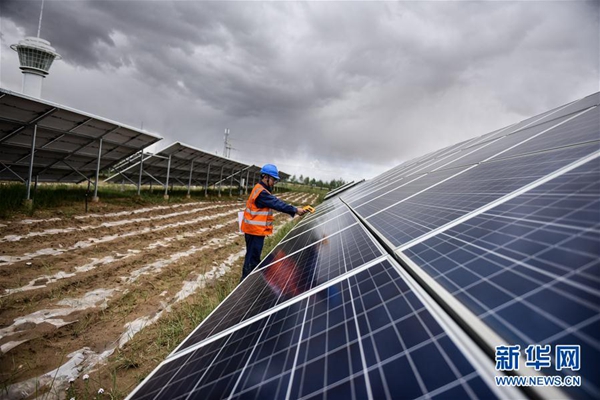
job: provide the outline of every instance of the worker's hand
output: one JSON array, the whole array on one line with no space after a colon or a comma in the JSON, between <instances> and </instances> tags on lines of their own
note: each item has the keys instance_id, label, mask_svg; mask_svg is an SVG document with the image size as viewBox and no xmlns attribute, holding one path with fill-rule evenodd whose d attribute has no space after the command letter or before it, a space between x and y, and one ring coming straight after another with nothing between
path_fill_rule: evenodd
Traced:
<instances>
[{"instance_id":1,"label":"worker's hand","mask_svg":"<svg viewBox=\"0 0 600 400\"><path fill-rule=\"evenodd\" d=\"M298 207L296 209L296 214L300 216L304 215L307 211L305 209Z\"/></svg>"}]
</instances>

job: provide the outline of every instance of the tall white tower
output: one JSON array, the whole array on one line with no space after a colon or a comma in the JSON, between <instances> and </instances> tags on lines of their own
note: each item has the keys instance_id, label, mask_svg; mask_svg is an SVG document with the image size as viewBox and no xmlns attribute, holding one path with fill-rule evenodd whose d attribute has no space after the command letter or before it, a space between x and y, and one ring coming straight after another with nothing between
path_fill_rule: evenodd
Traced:
<instances>
[{"instance_id":1,"label":"tall white tower","mask_svg":"<svg viewBox=\"0 0 600 400\"><path fill-rule=\"evenodd\" d=\"M11 49L17 51L23 76L23 81L22 92L27 95L34 97L41 98L43 79L49 74L49 70L54 60L60 60L61 57L50 44L50 42L40 38L41 23L42 19L44 1L42 0L42 4L39 21L37 37L27 37L16 44L11 45Z\"/></svg>"}]
</instances>

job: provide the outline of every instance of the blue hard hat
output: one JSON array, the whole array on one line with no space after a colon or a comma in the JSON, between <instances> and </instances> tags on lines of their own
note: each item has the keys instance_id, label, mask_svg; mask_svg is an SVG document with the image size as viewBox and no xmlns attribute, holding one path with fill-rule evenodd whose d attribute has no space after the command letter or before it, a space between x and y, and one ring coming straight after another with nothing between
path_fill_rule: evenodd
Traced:
<instances>
[{"instance_id":1,"label":"blue hard hat","mask_svg":"<svg viewBox=\"0 0 600 400\"><path fill-rule=\"evenodd\" d=\"M277 180L280 180L277 167L275 165L271 164L265 164L262 168L260 172L262 174L266 174L272 177Z\"/></svg>"}]
</instances>

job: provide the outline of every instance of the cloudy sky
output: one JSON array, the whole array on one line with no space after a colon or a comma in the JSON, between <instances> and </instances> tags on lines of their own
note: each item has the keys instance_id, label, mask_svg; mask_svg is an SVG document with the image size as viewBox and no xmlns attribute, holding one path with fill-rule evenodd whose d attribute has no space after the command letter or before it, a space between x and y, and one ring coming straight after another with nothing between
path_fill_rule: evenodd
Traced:
<instances>
[{"instance_id":1,"label":"cloudy sky","mask_svg":"<svg viewBox=\"0 0 600 400\"><path fill-rule=\"evenodd\" d=\"M372 177L408 159L502 127L599 90L600 1L519 1L473 2L445 1L409 2L273 2L46 0L40 37L49 40L64 59L55 63L44 83L43 98L164 136L156 151L177 140L222 155L224 127L231 129L232 158L250 164L275 163L287 173L327 180L338 178L349 180ZM41 0L2 0L0 7L0 87L21 92L22 79L16 54L8 46L37 33Z\"/></svg>"}]
</instances>

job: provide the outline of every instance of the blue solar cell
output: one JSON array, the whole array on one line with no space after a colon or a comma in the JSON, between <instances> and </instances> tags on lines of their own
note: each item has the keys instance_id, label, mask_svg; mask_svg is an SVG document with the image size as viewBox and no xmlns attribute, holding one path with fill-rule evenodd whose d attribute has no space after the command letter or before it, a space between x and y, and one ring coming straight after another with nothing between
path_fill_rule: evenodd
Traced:
<instances>
[{"instance_id":1,"label":"blue solar cell","mask_svg":"<svg viewBox=\"0 0 600 400\"><path fill-rule=\"evenodd\" d=\"M549 119L555 119L565 115L572 115L576 113L591 107L600 105L600 93L595 93L565 106L552 110L552 112L548 112L539 122L543 122Z\"/></svg>"},{"instance_id":2,"label":"blue solar cell","mask_svg":"<svg viewBox=\"0 0 600 400\"><path fill-rule=\"evenodd\" d=\"M385 378L385 382L379 384L373 390L373 394L375 398L391 398L391 395L386 395L385 388L390 393L397 393L408 398L421 398L426 390L422 389L416 376L415 372L406 356L401 357L391 360L380 368L383 372L382 378Z\"/></svg>"},{"instance_id":3,"label":"blue solar cell","mask_svg":"<svg viewBox=\"0 0 600 400\"><path fill-rule=\"evenodd\" d=\"M293 229L279 245L284 251L288 254L314 243L315 242L331 235L358 222L351 212L347 212L345 213L322 222L317 221L304 225L299 229Z\"/></svg>"},{"instance_id":4,"label":"blue solar cell","mask_svg":"<svg viewBox=\"0 0 600 400\"><path fill-rule=\"evenodd\" d=\"M441 353L434 343L431 343L412 351L412 359L419 374L429 392L453 383L456 381L456 373L454 365L448 363L449 359L446 354ZM435 368L431 367L435 364Z\"/></svg>"},{"instance_id":5,"label":"blue solar cell","mask_svg":"<svg viewBox=\"0 0 600 400\"><path fill-rule=\"evenodd\" d=\"M348 213L348 209L338 200L336 199L331 202L332 204L325 206L318 206L314 214L309 214L304 216L293 229L296 235L314 226L328 221L334 219L344 213Z\"/></svg>"},{"instance_id":6,"label":"blue solar cell","mask_svg":"<svg viewBox=\"0 0 600 400\"><path fill-rule=\"evenodd\" d=\"M210 399L210 393L219 397L219 393L226 393L228 387L231 388L234 383L232 379L236 373L236 367L243 366L244 359L251 350L250 343L257 338L265 324L265 320L261 320L253 325L243 328L224 339L221 339L208 348L185 355L159 366L146 384L138 388L133 397L137 399L169 399L184 398L192 392L195 396L202 395ZM198 386L199 381L205 378L215 383L210 386Z\"/></svg>"},{"instance_id":7,"label":"blue solar cell","mask_svg":"<svg viewBox=\"0 0 600 400\"><path fill-rule=\"evenodd\" d=\"M215 311L183 344L178 347L177 351L194 345L210 336L270 309L275 306L370 261L382 255L382 249L372 240L362 226L354 226L329 237L324 241L312 245L301 251L287 255L278 246L256 269Z\"/></svg>"},{"instance_id":8,"label":"blue solar cell","mask_svg":"<svg viewBox=\"0 0 600 400\"><path fill-rule=\"evenodd\" d=\"M590 343L589 357L600 357L600 341L586 333L587 326L600 319L599 265L600 233L600 209L598 205L598 184L594 177L600 176L600 163L595 160L581 166L505 203L410 248L405 253L498 333L510 343L523 346L551 341L558 343L569 333L578 339L572 343ZM593 370L583 369L579 373L589 381L581 390L588 395L594 393ZM587 209L591 217L584 220L573 217L576 210ZM565 201L564 195L578 201ZM577 389L569 389L569 393L578 393Z\"/></svg>"},{"instance_id":9,"label":"blue solar cell","mask_svg":"<svg viewBox=\"0 0 600 400\"><path fill-rule=\"evenodd\" d=\"M387 391L394 398L394 393L413 393L418 397L429 392L443 388L450 382L457 383L457 376L462 376L455 364L454 359L464 367L466 361L449 341L441 341L446 335L428 311L401 279L393 274L389 268L375 266L356 276L357 283L352 287L353 296L356 300L356 309L360 332L373 332L363 344L366 363L377 365L381 376L371 371L370 378L382 383L378 385L373 385L373 393L376 398ZM390 293L384 298L379 288L368 285L364 287L360 281L361 277L370 275L374 280L378 276L387 276L387 280L397 287L395 293ZM426 347L427 353L439 361L440 374L430 374L432 364L420 363ZM399 298L404 300L405 312L394 315ZM422 387L416 378L417 374L426 383ZM404 374L398 372L398 368L408 368ZM446 353L446 346L452 347L450 351ZM455 357L450 359L448 353L452 353ZM471 366L470 372L474 371Z\"/></svg>"},{"instance_id":10,"label":"blue solar cell","mask_svg":"<svg viewBox=\"0 0 600 400\"><path fill-rule=\"evenodd\" d=\"M382 208L376 213L366 216L366 220L384 237L395 246L400 246L462 216L525 186L594 151L596 146L588 145L563 149L554 152L550 155L542 153L494 162L484 163L420 194L407 201L400 202L386 209ZM381 202L377 199L369 203L375 209L385 206L392 200Z\"/></svg>"},{"instance_id":11,"label":"blue solar cell","mask_svg":"<svg viewBox=\"0 0 600 400\"><path fill-rule=\"evenodd\" d=\"M335 393L353 398L380 397L398 398L412 393L416 397L431 394L455 393L454 388L459 387L476 395L492 393L487 388L471 386L480 376L430 313L417 298L389 262L384 261L343 281L218 339L184 353L175 354L164 363L132 397L136 399L165 398L179 399L188 396L195 398L229 397L234 398L315 398L326 394L331 398ZM392 314L399 299L403 299L408 307L402 317ZM395 291L381 291L378 285L383 282L395 287Z\"/></svg>"},{"instance_id":12,"label":"blue solar cell","mask_svg":"<svg viewBox=\"0 0 600 400\"><path fill-rule=\"evenodd\" d=\"M512 126L506 128L486 137L486 140L491 140L525 129L549 122L559 120L566 116L572 116L584 110L600 103L600 97L597 93L595 94L574 102L565 106L561 106L533 117L528 118Z\"/></svg>"},{"instance_id":13,"label":"blue solar cell","mask_svg":"<svg viewBox=\"0 0 600 400\"><path fill-rule=\"evenodd\" d=\"M576 130L577 122L573 121L568 122L561 126L555 127L557 125L569 119L572 116L565 116L560 119L529 127L525 129L500 138L496 138L494 142L487 142L481 145L480 149L456 161L444 168L455 167L465 165L471 165L492 158L504 158L526 153L554 148L558 138L561 138L567 144L575 144L581 141L574 138L570 141L564 139L563 130ZM514 149L507 151L511 146L516 146ZM531 138L539 134L541 135L531 140ZM588 131L583 131L583 134L589 134ZM554 135L554 131L558 131L558 135Z\"/></svg>"},{"instance_id":14,"label":"blue solar cell","mask_svg":"<svg viewBox=\"0 0 600 400\"><path fill-rule=\"evenodd\" d=\"M405 199L442 181L462 171L464 169L450 169L442 171L435 172L425 175L418 175L404 180L398 185L384 188L349 204L357 213L363 217L368 217L372 213L364 213L362 206L370 203L376 210L380 210Z\"/></svg>"},{"instance_id":15,"label":"blue solar cell","mask_svg":"<svg viewBox=\"0 0 600 400\"><path fill-rule=\"evenodd\" d=\"M600 139L600 110L595 108L547 132L500 155L499 157L512 157L526 153L540 151L588 142L597 141ZM598 143L595 148L598 149ZM514 134L519 135L520 133Z\"/></svg>"}]
</instances>

